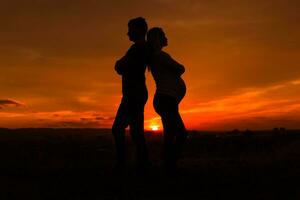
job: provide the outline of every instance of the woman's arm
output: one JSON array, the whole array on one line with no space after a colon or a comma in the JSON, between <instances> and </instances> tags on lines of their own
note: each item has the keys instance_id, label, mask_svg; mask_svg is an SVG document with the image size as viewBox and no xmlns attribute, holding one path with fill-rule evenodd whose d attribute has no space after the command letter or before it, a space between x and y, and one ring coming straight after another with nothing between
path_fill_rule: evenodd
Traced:
<instances>
[{"instance_id":1,"label":"woman's arm","mask_svg":"<svg viewBox=\"0 0 300 200\"><path fill-rule=\"evenodd\" d=\"M185 67L181 64L174 60L169 54L165 53L165 59L164 59L166 63L166 67L167 66L173 71L176 73L179 73L177 74L182 75L185 71Z\"/></svg>"}]
</instances>

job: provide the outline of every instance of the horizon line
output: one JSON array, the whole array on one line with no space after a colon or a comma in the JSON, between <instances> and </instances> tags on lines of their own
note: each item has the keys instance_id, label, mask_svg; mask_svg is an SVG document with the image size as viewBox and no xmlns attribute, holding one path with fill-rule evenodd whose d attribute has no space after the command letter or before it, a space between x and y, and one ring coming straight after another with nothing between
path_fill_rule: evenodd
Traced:
<instances>
[{"instance_id":1,"label":"horizon line","mask_svg":"<svg viewBox=\"0 0 300 200\"><path fill-rule=\"evenodd\" d=\"M187 129L187 131L192 132L194 131L199 132L237 132L256 131L296 131L300 131L300 128L291 128L291 129L283 127L275 127L271 129L249 129L251 128L244 129L240 129L236 128L232 129L216 130L208 130L202 129L204 130L198 129ZM82 128L75 127L71 128L73 127L30 127L12 128L0 127L0 130L6 129L7 130L11 130L30 129L57 129L55 130L64 129L68 129L87 130L111 130L111 128L96 128L90 127L92 128L88 128L80 127ZM154 131L150 129L146 129L143 131L148 132L163 132L163 130L155 131Z\"/></svg>"}]
</instances>

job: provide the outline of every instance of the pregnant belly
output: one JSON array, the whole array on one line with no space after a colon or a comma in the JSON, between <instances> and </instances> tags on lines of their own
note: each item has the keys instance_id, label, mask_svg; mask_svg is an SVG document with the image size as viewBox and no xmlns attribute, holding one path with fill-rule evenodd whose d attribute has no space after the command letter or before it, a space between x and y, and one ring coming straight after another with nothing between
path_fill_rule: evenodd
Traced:
<instances>
[{"instance_id":1,"label":"pregnant belly","mask_svg":"<svg viewBox=\"0 0 300 200\"><path fill-rule=\"evenodd\" d=\"M157 92L169 95L177 99L178 102L180 102L183 98L185 96L186 90L186 86L183 80L179 77L175 79L170 79L158 82L157 87Z\"/></svg>"},{"instance_id":2,"label":"pregnant belly","mask_svg":"<svg viewBox=\"0 0 300 200\"><path fill-rule=\"evenodd\" d=\"M179 101L181 101L185 95L186 93L186 87L185 83L182 78L179 78L178 81L177 85L178 97Z\"/></svg>"}]
</instances>

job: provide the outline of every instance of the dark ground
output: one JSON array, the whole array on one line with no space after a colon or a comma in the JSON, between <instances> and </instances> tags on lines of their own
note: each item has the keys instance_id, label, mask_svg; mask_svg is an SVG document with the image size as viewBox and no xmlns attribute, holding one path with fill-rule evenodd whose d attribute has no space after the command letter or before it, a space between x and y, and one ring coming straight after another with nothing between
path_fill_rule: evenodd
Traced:
<instances>
[{"instance_id":1,"label":"dark ground","mask_svg":"<svg viewBox=\"0 0 300 200\"><path fill-rule=\"evenodd\" d=\"M273 199L300 199L300 131L287 131L283 130L240 133L241 132L217 133L191 132L185 147L183 156L179 164L180 168L178 176L174 178L165 177L160 165L162 139L160 134L147 133L150 155L153 165L148 176L137 176L134 170L134 153L131 140L128 140L128 150L129 166L123 178L115 177L112 172L112 168L114 161L114 148L110 130L84 129L22 129L14 130L0 129L0 200L13 199L68 199L72 200L83 199L133 199L154 200L167 199L200 199L204 200L217 199L243 199L260 200Z\"/></svg>"}]
</instances>

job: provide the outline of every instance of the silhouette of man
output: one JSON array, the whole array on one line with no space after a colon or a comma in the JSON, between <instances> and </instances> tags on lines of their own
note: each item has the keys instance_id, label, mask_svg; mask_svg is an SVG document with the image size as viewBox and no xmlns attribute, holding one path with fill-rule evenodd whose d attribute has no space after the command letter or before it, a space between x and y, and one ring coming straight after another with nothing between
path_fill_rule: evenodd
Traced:
<instances>
[{"instance_id":1,"label":"silhouette of man","mask_svg":"<svg viewBox=\"0 0 300 200\"><path fill-rule=\"evenodd\" d=\"M148 94L145 82L145 73L147 62L147 48L145 38L148 28L147 24L144 18L139 17L130 20L128 24L128 36L130 41L135 42L133 44L122 58L117 61L115 65L115 69L118 74L122 76L122 94L123 96L112 127L112 132L115 140L117 159L116 168L122 170L126 164L125 153L125 128L129 125L131 136L136 146L137 169L143 169L147 166L148 160L148 155L146 143L144 135L144 107L148 98Z\"/></svg>"}]
</instances>

